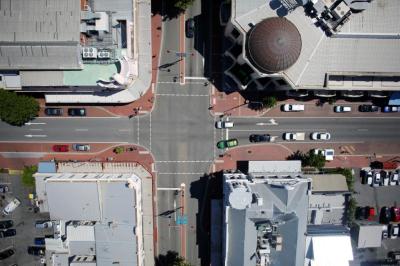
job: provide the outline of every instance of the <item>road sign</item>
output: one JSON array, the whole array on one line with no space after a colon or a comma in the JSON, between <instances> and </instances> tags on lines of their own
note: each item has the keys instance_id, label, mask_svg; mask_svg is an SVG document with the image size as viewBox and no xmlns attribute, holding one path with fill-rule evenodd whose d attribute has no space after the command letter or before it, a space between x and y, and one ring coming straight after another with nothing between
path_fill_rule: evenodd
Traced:
<instances>
[{"instance_id":1,"label":"road sign","mask_svg":"<svg viewBox=\"0 0 400 266\"><path fill-rule=\"evenodd\" d=\"M186 57L187 54L184 52L176 52L176 56L181 57Z\"/></svg>"}]
</instances>

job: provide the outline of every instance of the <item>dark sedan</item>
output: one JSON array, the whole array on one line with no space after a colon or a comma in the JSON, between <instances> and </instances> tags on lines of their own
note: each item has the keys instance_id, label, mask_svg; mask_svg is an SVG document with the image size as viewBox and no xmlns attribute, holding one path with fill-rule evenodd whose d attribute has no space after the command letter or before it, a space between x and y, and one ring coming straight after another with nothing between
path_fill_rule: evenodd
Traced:
<instances>
[{"instance_id":1,"label":"dark sedan","mask_svg":"<svg viewBox=\"0 0 400 266\"><path fill-rule=\"evenodd\" d=\"M11 220L2 220L4 221L0 221L0 229L7 229L12 227L13 225L13 221Z\"/></svg>"},{"instance_id":2,"label":"dark sedan","mask_svg":"<svg viewBox=\"0 0 400 266\"><path fill-rule=\"evenodd\" d=\"M41 256L45 255L45 247L37 246L29 246L27 252L28 250L28 254L34 255L37 256Z\"/></svg>"},{"instance_id":3,"label":"dark sedan","mask_svg":"<svg viewBox=\"0 0 400 266\"><path fill-rule=\"evenodd\" d=\"M252 134L251 136L250 134L249 141L252 142L269 142L271 140L271 136L268 134Z\"/></svg>"},{"instance_id":4,"label":"dark sedan","mask_svg":"<svg viewBox=\"0 0 400 266\"><path fill-rule=\"evenodd\" d=\"M359 107L359 111L362 112L375 112L379 111L379 107L374 105L360 105Z\"/></svg>"},{"instance_id":5,"label":"dark sedan","mask_svg":"<svg viewBox=\"0 0 400 266\"><path fill-rule=\"evenodd\" d=\"M3 260L7 258L12 256L15 252L15 250L11 248L8 249L1 252L0 253L0 260Z\"/></svg>"},{"instance_id":6,"label":"dark sedan","mask_svg":"<svg viewBox=\"0 0 400 266\"><path fill-rule=\"evenodd\" d=\"M391 220L391 212L389 208L387 207L382 207L381 210L379 220L380 223L384 224L388 224Z\"/></svg>"},{"instance_id":7,"label":"dark sedan","mask_svg":"<svg viewBox=\"0 0 400 266\"><path fill-rule=\"evenodd\" d=\"M4 230L0 231L0 238L2 238L11 237L16 235L16 230L14 229L6 229L8 230Z\"/></svg>"},{"instance_id":8,"label":"dark sedan","mask_svg":"<svg viewBox=\"0 0 400 266\"><path fill-rule=\"evenodd\" d=\"M86 116L86 109L84 108L69 108L68 111L68 115L71 116Z\"/></svg>"},{"instance_id":9,"label":"dark sedan","mask_svg":"<svg viewBox=\"0 0 400 266\"><path fill-rule=\"evenodd\" d=\"M44 111L46 115L51 116L62 116L63 114L63 109L61 108L45 108L45 111Z\"/></svg>"},{"instance_id":10,"label":"dark sedan","mask_svg":"<svg viewBox=\"0 0 400 266\"><path fill-rule=\"evenodd\" d=\"M186 21L185 29L186 27L186 37L189 38L193 38L194 36L195 27L195 23L194 19L191 18Z\"/></svg>"}]
</instances>

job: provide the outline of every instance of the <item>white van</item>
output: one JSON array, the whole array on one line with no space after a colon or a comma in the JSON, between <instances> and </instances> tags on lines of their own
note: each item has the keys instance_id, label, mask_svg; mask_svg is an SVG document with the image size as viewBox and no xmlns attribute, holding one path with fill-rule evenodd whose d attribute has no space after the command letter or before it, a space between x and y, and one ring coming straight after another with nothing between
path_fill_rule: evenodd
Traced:
<instances>
[{"instance_id":1,"label":"white van","mask_svg":"<svg viewBox=\"0 0 400 266\"><path fill-rule=\"evenodd\" d=\"M14 211L21 203L16 197L15 200L14 198L11 202L10 201L4 209L3 212L3 214L8 215Z\"/></svg>"},{"instance_id":2,"label":"white van","mask_svg":"<svg viewBox=\"0 0 400 266\"><path fill-rule=\"evenodd\" d=\"M283 105L282 106L282 111L287 112L296 112L303 111L305 110L305 106L301 104L285 104Z\"/></svg>"}]
</instances>

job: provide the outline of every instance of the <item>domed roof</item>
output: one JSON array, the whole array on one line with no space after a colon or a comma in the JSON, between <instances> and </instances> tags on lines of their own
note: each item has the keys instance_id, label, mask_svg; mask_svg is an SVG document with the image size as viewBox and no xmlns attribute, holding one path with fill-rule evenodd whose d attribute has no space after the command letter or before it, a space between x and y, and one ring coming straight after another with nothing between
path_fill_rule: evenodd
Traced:
<instances>
[{"instance_id":1,"label":"domed roof","mask_svg":"<svg viewBox=\"0 0 400 266\"><path fill-rule=\"evenodd\" d=\"M276 72L284 70L293 65L297 60L300 54L302 46L301 36L298 30L294 24L285 18L277 17L268 18L255 25L249 34L247 42L247 50L250 59L260 71L267 72Z\"/></svg>"}]
</instances>

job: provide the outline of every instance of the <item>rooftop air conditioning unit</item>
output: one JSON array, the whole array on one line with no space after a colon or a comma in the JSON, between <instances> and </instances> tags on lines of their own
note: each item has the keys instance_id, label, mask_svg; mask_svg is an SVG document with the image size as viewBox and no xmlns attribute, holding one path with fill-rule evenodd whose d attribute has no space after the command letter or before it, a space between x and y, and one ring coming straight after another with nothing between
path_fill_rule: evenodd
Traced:
<instances>
[{"instance_id":1,"label":"rooftop air conditioning unit","mask_svg":"<svg viewBox=\"0 0 400 266\"><path fill-rule=\"evenodd\" d=\"M101 59L110 58L111 56L111 52L108 50L102 50L98 52L98 58L103 58Z\"/></svg>"},{"instance_id":2,"label":"rooftop air conditioning unit","mask_svg":"<svg viewBox=\"0 0 400 266\"><path fill-rule=\"evenodd\" d=\"M82 54L83 58L97 58L97 53L98 55L97 48L91 47L84 47L82 50Z\"/></svg>"}]
</instances>

